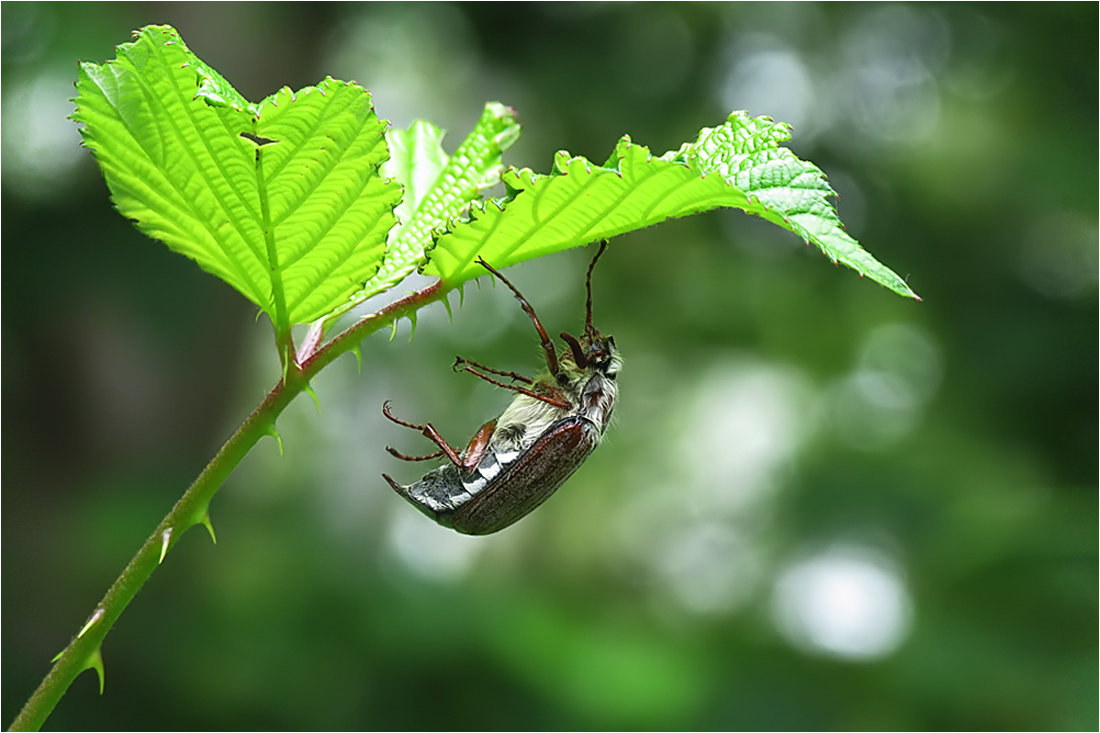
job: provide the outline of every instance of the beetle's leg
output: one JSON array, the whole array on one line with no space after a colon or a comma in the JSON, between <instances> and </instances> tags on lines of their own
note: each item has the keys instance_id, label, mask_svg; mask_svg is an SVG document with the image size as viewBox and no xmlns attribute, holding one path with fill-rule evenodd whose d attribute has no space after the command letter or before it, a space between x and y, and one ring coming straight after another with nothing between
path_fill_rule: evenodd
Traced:
<instances>
[{"instance_id":1,"label":"beetle's leg","mask_svg":"<svg viewBox=\"0 0 1100 733\"><path fill-rule=\"evenodd\" d=\"M522 308L532 321L540 337L549 370L552 376L557 377L559 373L559 367L554 346L537 316L533 308L526 300L517 288L513 285L501 274L480 257L477 261L491 273L499 279L512 291Z\"/></svg>"},{"instance_id":2,"label":"beetle's leg","mask_svg":"<svg viewBox=\"0 0 1100 733\"><path fill-rule=\"evenodd\" d=\"M461 357L457 357L452 367L455 371L459 371L459 366L468 371L467 365L471 366L484 371L501 376L508 377L515 381L519 381L529 385L534 385L534 380L514 372L506 372L494 369Z\"/></svg>"},{"instance_id":3,"label":"beetle's leg","mask_svg":"<svg viewBox=\"0 0 1100 733\"><path fill-rule=\"evenodd\" d=\"M426 426L406 422L395 417L389 410L390 401L386 400L383 405L382 411L385 417L391 421L408 428L416 430L423 430Z\"/></svg>"},{"instance_id":4,"label":"beetle's leg","mask_svg":"<svg viewBox=\"0 0 1100 733\"><path fill-rule=\"evenodd\" d=\"M386 450L393 456L402 460L413 462L429 460L442 457L445 453L441 450L429 455L423 456L407 456L398 452L390 446L386 446Z\"/></svg>"},{"instance_id":5,"label":"beetle's leg","mask_svg":"<svg viewBox=\"0 0 1100 733\"><path fill-rule=\"evenodd\" d=\"M495 430L497 422L495 419L484 424L471 439L463 454L464 469L467 471L473 470L480 462Z\"/></svg>"},{"instance_id":6,"label":"beetle's leg","mask_svg":"<svg viewBox=\"0 0 1100 733\"><path fill-rule=\"evenodd\" d=\"M398 424L422 432L420 433L435 443L441 448L441 454L446 456L453 464L460 468L464 468L463 463L457 452L453 449L430 423L423 425L414 424L403 421L393 416L389 411L389 400L383 404L383 413L386 418Z\"/></svg>"},{"instance_id":7,"label":"beetle's leg","mask_svg":"<svg viewBox=\"0 0 1100 733\"><path fill-rule=\"evenodd\" d=\"M474 367L467 363L464 368L468 372L496 386L523 394L564 410L571 410L573 406L559 393L552 395L541 394L529 389L514 385L503 383L477 371Z\"/></svg>"}]
</instances>

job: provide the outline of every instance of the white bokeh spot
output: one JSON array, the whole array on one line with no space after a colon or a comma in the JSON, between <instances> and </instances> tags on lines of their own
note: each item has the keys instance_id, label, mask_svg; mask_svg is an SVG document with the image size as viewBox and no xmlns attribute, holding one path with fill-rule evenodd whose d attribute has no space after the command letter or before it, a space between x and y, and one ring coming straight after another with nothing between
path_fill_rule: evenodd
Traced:
<instances>
[{"instance_id":1,"label":"white bokeh spot","mask_svg":"<svg viewBox=\"0 0 1100 733\"><path fill-rule=\"evenodd\" d=\"M852 545L840 545L793 564L782 573L776 585L773 600L775 620L779 631L791 644L805 651L857 661L881 659L896 650L907 635L912 617L911 602L899 570L887 557L869 548Z\"/></svg>"}]
</instances>

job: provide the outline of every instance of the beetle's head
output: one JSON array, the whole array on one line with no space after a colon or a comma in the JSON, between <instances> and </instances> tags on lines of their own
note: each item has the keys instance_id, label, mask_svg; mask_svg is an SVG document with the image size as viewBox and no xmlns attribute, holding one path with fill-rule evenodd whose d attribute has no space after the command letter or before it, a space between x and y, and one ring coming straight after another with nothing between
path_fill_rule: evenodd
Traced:
<instances>
[{"instance_id":1,"label":"beetle's head","mask_svg":"<svg viewBox=\"0 0 1100 733\"><path fill-rule=\"evenodd\" d=\"M567 333L560 333L561 337L569 347L568 355L579 369L596 371L611 379L615 378L621 366L621 360L613 337L604 335L592 325L592 309L591 278L594 267L608 245L605 239L601 244L588 269L586 280L586 289L587 293L585 330L579 339Z\"/></svg>"}]
</instances>

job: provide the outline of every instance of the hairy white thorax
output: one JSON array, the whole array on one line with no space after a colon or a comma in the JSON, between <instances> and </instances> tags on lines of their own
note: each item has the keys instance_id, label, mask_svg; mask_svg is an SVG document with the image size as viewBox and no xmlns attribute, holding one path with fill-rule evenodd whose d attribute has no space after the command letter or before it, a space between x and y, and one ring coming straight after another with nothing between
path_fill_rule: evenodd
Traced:
<instances>
[{"instance_id":1,"label":"hairy white thorax","mask_svg":"<svg viewBox=\"0 0 1100 733\"><path fill-rule=\"evenodd\" d=\"M563 360L567 378L559 382L548 376L541 377L537 382L554 389L572 405L567 410L524 394L518 394L498 420L490 445L498 454L526 451L548 429L562 419L572 416L584 417L595 426L601 438L610 421L617 393L617 385L614 378L621 366L621 358L613 350L609 363L600 368L592 366L582 370Z\"/></svg>"}]
</instances>

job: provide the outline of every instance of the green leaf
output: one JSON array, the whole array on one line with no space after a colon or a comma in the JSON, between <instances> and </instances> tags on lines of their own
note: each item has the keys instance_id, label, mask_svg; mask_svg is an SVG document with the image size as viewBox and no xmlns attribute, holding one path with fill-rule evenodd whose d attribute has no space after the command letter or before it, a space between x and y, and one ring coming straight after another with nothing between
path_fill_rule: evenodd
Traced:
<instances>
[{"instance_id":1,"label":"green leaf","mask_svg":"<svg viewBox=\"0 0 1100 733\"><path fill-rule=\"evenodd\" d=\"M702 130L696 142L669 156L671 160L681 160L708 173L718 173L733 186L750 194L751 198L765 205L764 218L786 228L819 247L832 262L844 264L903 296L918 298L899 276L874 258L847 234L829 198L836 196L821 170L811 163L800 160L788 149L778 144L791 138L791 129L784 123L777 123L765 117L751 118L744 112L733 112L725 124L717 128Z\"/></svg>"},{"instance_id":2,"label":"green leaf","mask_svg":"<svg viewBox=\"0 0 1100 733\"><path fill-rule=\"evenodd\" d=\"M520 129L513 109L492 101L486 105L478 122L452 156L448 157L440 145L445 132L425 121L414 122L409 131L393 130L387 137L393 146L394 156L384 169L387 175L395 175L406 187L406 199L398 209L402 224L392 232L385 263L379 275L383 278L404 271L402 278L422 259L425 248L432 243L432 230L465 212L483 189L496 184L500 179L503 152L518 138Z\"/></svg>"},{"instance_id":3,"label":"green leaf","mask_svg":"<svg viewBox=\"0 0 1100 733\"><path fill-rule=\"evenodd\" d=\"M83 124L82 135L103 171L116 206L142 230L231 284L270 316L279 334L327 313L361 287L379 268L401 187L380 177L378 168L388 157L383 124L375 115L369 93L356 85L331 79L295 92L285 88L257 104L249 103L219 75L190 52L173 28L152 25L135 33L135 42L118 47L117 59L103 64L81 64L75 120Z\"/></svg>"},{"instance_id":4,"label":"green leaf","mask_svg":"<svg viewBox=\"0 0 1100 733\"><path fill-rule=\"evenodd\" d=\"M656 224L665 220L722 207L738 208L789 229L818 246L832 261L846 264L900 294L917 297L899 277L868 254L844 232L827 196L834 195L820 170L777 145L790 137L786 125L735 111L721 128L702 130L696 142L657 158L624 136L604 167L559 151L550 176L512 168L502 176L510 195L471 209L469 217L438 238L423 272L440 277L450 288L486 273L475 261L481 256L497 268Z\"/></svg>"},{"instance_id":5,"label":"green leaf","mask_svg":"<svg viewBox=\"0 0 1100 733\"><path fill-rule=\"evenodd\" d=\"M502 154L519 137L520 129L513 109L491 101L485 106L481 118L451 157L442 150L443 130L425 121L416 121L406 130L390 130L387 135L391 156L382 169L384 175L394 177L405 186L405 197L395 211L400 223L390 231L388 248L382 268L366 285L326 319L328 323L367 299L392 287L414 271L423 260L425 249L431 245L433 231L466 212L482 190L499 182L502 169Z\"/></svg>"},{"instance_id":6,"label":"green leaf","mask_svg":"<svg viewBox=\"0 0 1100 733\"><path fill-rule=\"evenodd\" d=\"M396 179L404 185L404 195L401 203L393 210L399 222L390 232L390 240L396 239L411 223L420 204L425 200L449 161L449 157L441 147L445 131L424 120L415 120L407 130L395 129L388 130L386 136L390 151L390 158L382 167L383 174Z\"/></svg>"}]
</instances>

